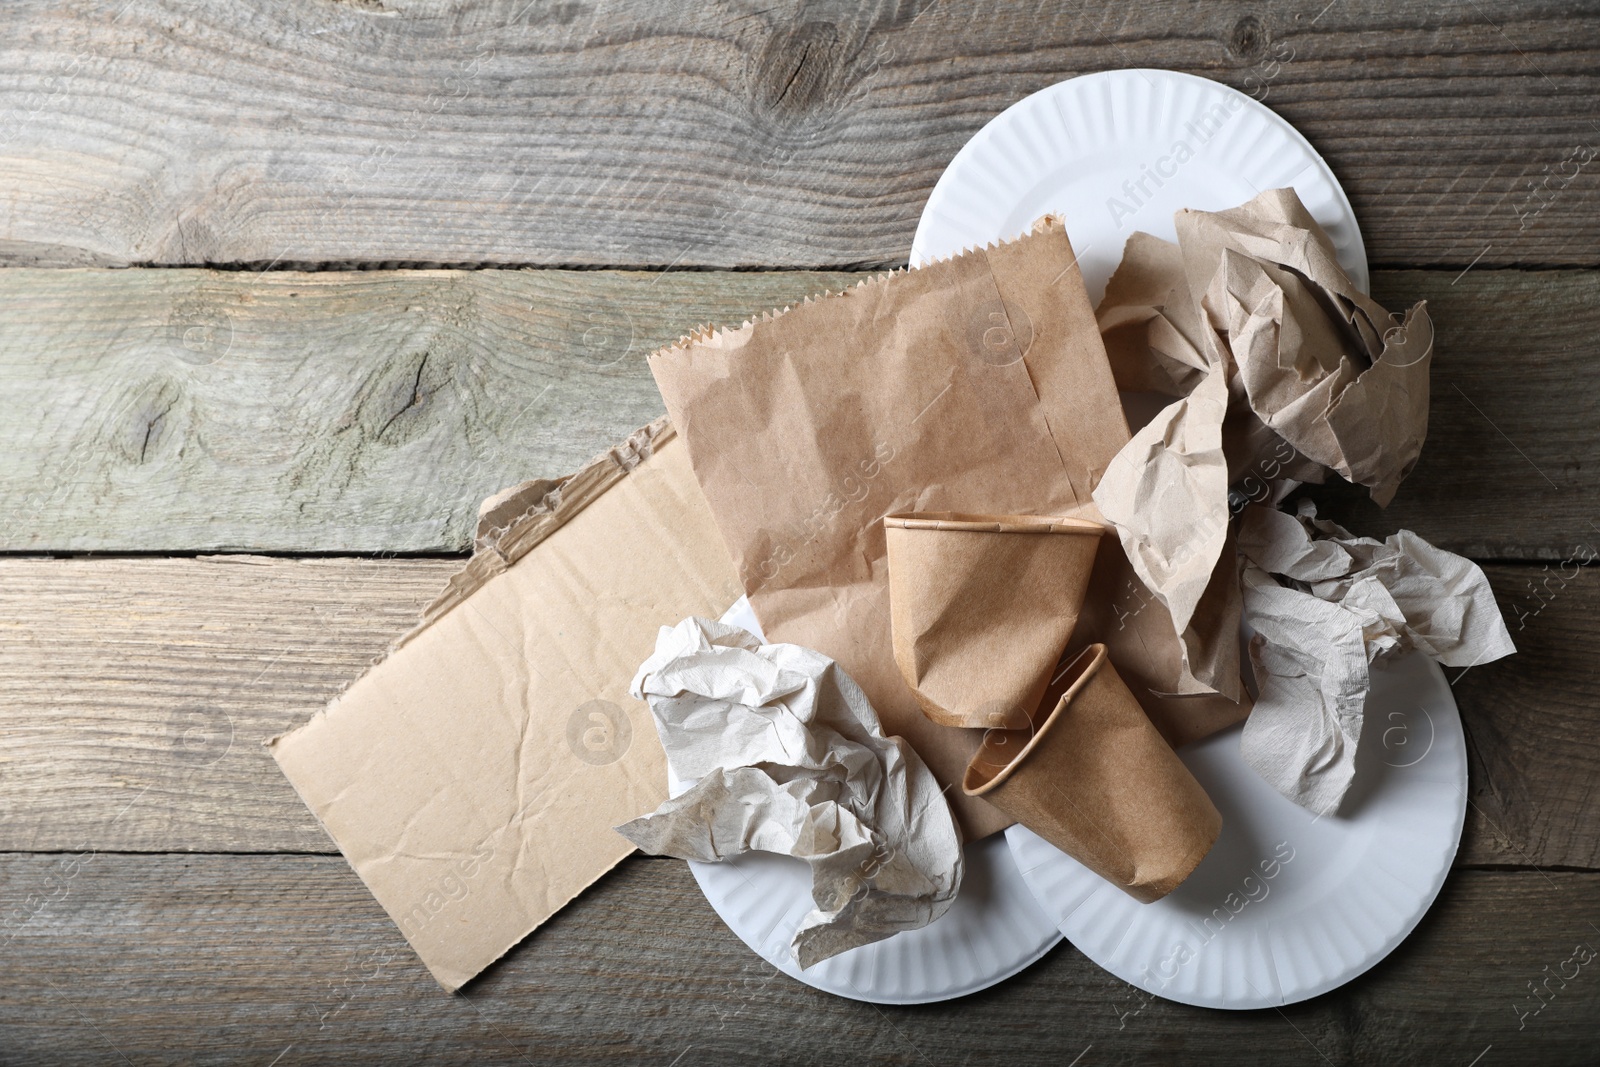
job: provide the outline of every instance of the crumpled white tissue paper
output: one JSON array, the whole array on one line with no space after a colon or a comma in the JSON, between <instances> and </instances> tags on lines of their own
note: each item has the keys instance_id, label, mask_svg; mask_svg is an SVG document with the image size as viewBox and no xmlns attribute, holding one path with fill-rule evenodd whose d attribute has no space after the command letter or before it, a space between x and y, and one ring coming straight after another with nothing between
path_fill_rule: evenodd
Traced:
<instances>
[{"instance_id":1,"label":"crumpled white tissue paper","mask_svg":"<svg viewBox=\"0 0 1600 1067\"><path fill-rule=\"evenodd\" d=\"M899 737L884 738L877 715L856 683L827 656L794 644L766 644L738 626L690 617L660 632L655 652L638 670L631 692L649 703L672 773L681 781L696 781L692 789L616 829L646 853L717 862L755 850L795 856L811 866L815 909L802 922L791 942L802 969L854 947L927 925L949 910L964 872L960 836L938 784L913 750Z\"/></svg>"},{"instance_id":2,"label":"crumpled white tissue paper","mask_svg":"<svg viewBox=\"0 0 1600 1067\"><path fill-rule=\"evenodd\" d=\"M1516 652L1485 575L1478 566L1403 529L1384 541L1354 536L1336 524L1315 518L1315 506L1306 501L1296 516L1254 504L1243 512L1237 546L1245 561L1243 578L1244 618L1255 632L1250 649L1260 694L1242 732L1241 749L1245 760L1286 797L1319 814L1335 812L1351 784L1370 679L1370 664L1380 655L1414 649L1447 666L1468 667Z\"/></svg>"}]
</instances>

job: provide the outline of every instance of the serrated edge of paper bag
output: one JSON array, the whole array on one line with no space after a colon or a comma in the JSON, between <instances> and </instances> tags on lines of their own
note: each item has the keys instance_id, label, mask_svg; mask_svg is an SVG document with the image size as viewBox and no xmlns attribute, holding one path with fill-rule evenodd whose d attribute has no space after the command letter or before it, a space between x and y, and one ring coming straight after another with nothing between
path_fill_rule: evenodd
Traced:
<instances>
[{"instance_id":1,"label":"serrated edge of paper bag","mask_svg":"<svg viewBox=\"0 0 1600 1067\"><path fill-rule=\"evenodd\" d=\"M980 245L968 245L951 254L933 259L918 267L901 267L875 274L841 289L825 289L795 302L767 310L747 318L737 327L723 327L711 322L703 323L679 337L677 341L662 347L651 353L648 359L653 361L657 356L682 351L746 332L758 324L767 323L792 311L831 297L847 296L856 291L880 286L910 272L945 263L964 256L993 251L1035 235L1042 229L1058 230L1065 234L1065 226L1061 217L1051 214L1039 216L1027 231L1007 240L993 240ZM1072 266L1078 266L1075 258Z\"/></svg>"}]
</instances>

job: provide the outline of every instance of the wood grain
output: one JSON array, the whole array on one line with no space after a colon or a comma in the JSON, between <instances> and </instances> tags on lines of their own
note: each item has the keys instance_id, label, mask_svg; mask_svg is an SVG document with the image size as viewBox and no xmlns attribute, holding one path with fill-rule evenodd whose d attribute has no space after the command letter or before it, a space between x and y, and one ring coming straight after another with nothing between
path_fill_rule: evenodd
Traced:
<instances>
[{"instance_id":1,"label":"wood grain","mask_svg":"<svg viewBox=\"0 0 1600 1067\"><path fill-rule=\"evenodd\" d=\"M308 720L412 624L461 562L449 560L280 560L243 556L86 561L0 561L0 647L0 823L5 848L54 850L90 847L115 850L330 851L333 845L270 758L263 742Z\"/></svg>"},{"instance_id":2,"label":"wood grain","mask_svg":"<svg viewBox=\"0 0 1600 1067\"><path fill-rule=\"evenodd\" d=\"M1600 736L1595 709L1600 702L1600 673L1595 666L1595 650L1600 647L1600 568L1568 562L1534 566L1488 566L1487 572L1518 653L1501 661L1461 672L1447 669L1467 730L1472 789L1463 851L1469 862L1600 867L1600 835L1582 826L1600 822Z\"/></svg>"},{"instance_id":3,"label":"wood grain","mask_svg":"<svg viewBox=\"0 0 1600 1067\"><path fill-rule=\"evenodd\" d=\"M9 974L0 1006L0 1042L11 1056L30 1063L155 1062L307 1064L335 1060L356 1050L368 1062L595 1064L616 1062L945 1064L987 1062L1066 1064L1092 1047L1079 1063L1238 1063L1287 1064L1467 1064L1491 1045L1497 1063L1591 1064L1600 986L1591 963L1567 982L1552 979L1539 1014L1527 986L1563 969L1577 945L1600 945L1586 918L1600 912L1600 873L1456 872L1420 928L1368 975L1341 990L1279 1012L1218 1013L1144 997L1065 945L994 990L937 1006L877 1008L816 992L775 972L728 932L700 895L684 865L666 860L631 859L457 997L442 993L353 874L337 857L0 855L0 899L13 906L2 952Z\"/></svg>"},{"instance_id":4,"label":"wood grain","mask_svg":"<svg viewBox=\"0 0 1600 1067\"><path fill-rule=\"evenodd\" d=\"M226 556L200 559L0 560L0 850L229 851L331 851L331 845L260 743L307 720L404 630L457 564L447 560L295 560ZM1600 684L1589 661L1600 637L1600 568L1585 568L1561 583L1539 567L1501 565L1489 570L1522 653L1508 660L1466 672L1456 689L1469 737L1471 806L1459 864L1600 868L1600 798L1594 790L1600 753L1592 712Z\"/></svg>"},{"instance_id":5,"label":"wood grain","mask_svg":"<svg viewBox=\"0 0 1600 1067\"><path fill-rule=\"evenodd\" d=\"M737 323L748 315L861 277L842 273L640 273L544 271L253 273L184 270L16 270L0 272L0 403L29 416L0 421L0 547L13 550L451 552L467 548L479 499L523 478L565 474L662 411L644 356L702 322ZM1375 291L1392 308L1427 298L1438 326L1430 438L1418 468L1386 513L1366 503L1364 493L1324 493L1362 533L1410 527L1440 545L1481 558L1565 558L1600 535L1600 423L1593 418L1600 392L1585 338L1600 335L1600 273L1475 270L1378 272Z\"/></svg>"},{"instance_id":6,"label":"wood grain","mask_svg":"<svg viewBox=\"0 0 1600 1067\"><path fill-rule=\"evenodd\" d=\"M30 414L0 423L0 450L13 459L0 467L0 543L11 549L461 551L469 547L479 500L522 479L566 474L664 412L644 357L705 321L731 322L854 280L854 275L750 273L727 275L525 271L296 273L20 270L0 272L0 396L9 409Z\"/></svg>"},{"instance_id":7,"label":"wood grain","mask_svg":"<svg viewBox=\"0 0 1600 1067\"><path fill-rule=\"evenodd\" d=\"M529 0L374 0L364 3L257 2L208 9L174 0L90 0L68 6L33 0L0 7L0 261L11 265L442 264L829 267L903 263L924 201L946 163L986 121L1025 95L1072 75L1121 67L1165 67L1205 75L1261 97L1305 133L1347 185L1375 263L1395 265L1600 265L1600 177L1575 154L1600 142L1600 10L1589 4L1454 5L1300 0L1286 4L996 5L915 0L671 3Z\"/></svg>"},{"instance_id":8,"label":"wood grain","mask_svg":"<svg viewBox=\"0 0 1600 1067\"><path fill-rule=\"evenodd\" d=\"M1600 988L1594 967L1530 993L1581 946L1600 947L1600 739L1595 730L1600 597L1598 452L1600 271L1528 269L1600 266L1600 162L1574 163L1600 148L1600 6L1293 0L1286 4L984 5L948 0L645 3L640 0L256 0L212 7L173 0L17 0L0 10L0 267L227 266L250 270L0 270L0 551L369 553L373 558L2 558L0 570L0 1062L441 1063L1054 1063L1593 1063ZM678 862L631 859L456 998L442 994L259 745L310 716L404 629L459 561L393 556L463 551L479 498L518 479L566 472L662 410L642 357L703 320L726 322L854 279L795 268L867 269L902 263L926 197L951 156L990 118L1028 93L1077 73L1140 65L1188 70L1251 92L1304 131L1346 185L1376 265L1374 290L1392 308L1426 297L1439 327L1430 442L1412 479L1384 513L1339 486L1316 491L1328 513L1369 534L1405 527L1477 557L1550 561L1487 567L1521 653L1501 663L1451 674L1469 738L1471 803L1457 867L1431 913L1390 958L1342 990L1280 1012L1219 1013L1143 998L1065 945L996 990L931 1008L876 1008L823 995L777 975L725 930ZM643 269L303 272L292 268L453 266Z\"/></svg>"}]
</instances>

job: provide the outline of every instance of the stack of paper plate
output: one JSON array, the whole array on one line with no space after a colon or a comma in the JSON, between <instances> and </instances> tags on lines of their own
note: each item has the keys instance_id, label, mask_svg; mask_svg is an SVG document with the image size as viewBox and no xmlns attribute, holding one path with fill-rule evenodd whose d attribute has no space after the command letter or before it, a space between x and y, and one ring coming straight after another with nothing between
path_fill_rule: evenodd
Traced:
<instances>
[{"instance_id":1,"label":"stack of paper plate","mask_svg":"<svg viewBox=\"0 0 1600 1067\"><path fill-rule=\"evenodd\" d=\"M993 985L1034 962L1065 935L1091 960L1154 995L1211 1008L1255 1008L1292 1003L1335 988L1378 962L1411 931L1435 898L1454 858L1464 820L1467 778L1464 738L1452 695L1439 668L1420 654L1375 666L1358 766L1358 792L1339 816L1315 817L1268 787L1240 758L1238 726L1180 752L1222 813L1225 829L1210 854L1180 888L1155 904L1141 905L1021 826L966 847L967 874L955 906L931 926L848 952L801 972L789 953L789 939L811 907L809 868L789 858L755 853L725 864L690 864L703 893L737 935L778 969L808 984L842 996L883 1003L915 1003L953 998ZM1324 161L1289 124L1259 103L1217 82L1167 71L1127 70L1078 77L1035 93L993 119L957 154L929 198L912 247L913 266L1024 233L1036 217L1053 212L1064 220L1093 302L1097 302L1130 234L1139 229L1172 240L1175 210L1231 208L1270 188L1292 187L1334 241L1341 263L1363 289L1369 282L1361 236L1348 200ZM742 599L724 618L759 633L759 625Z\"/></svg>"}]
</instances>

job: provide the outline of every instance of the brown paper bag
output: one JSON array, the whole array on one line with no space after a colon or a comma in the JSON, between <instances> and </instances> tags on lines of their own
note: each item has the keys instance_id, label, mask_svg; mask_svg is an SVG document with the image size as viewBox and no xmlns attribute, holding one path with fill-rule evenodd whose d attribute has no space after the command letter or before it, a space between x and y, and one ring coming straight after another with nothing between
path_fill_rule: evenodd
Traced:
<instances>
[{"instance_id":1,"label":"brown paper bag","mask_svg":"<svg viewBox=\"0 0 1600 1067\"><path fill-rule=\"evenodd\" d=\"M907 738L945 786L957 786L982 734L938 726L925 717L893 660L883 517L894 512L937 511L1056 515L1100 521L1091 489L1130 435L1074 255L1061 222L1047 218L1028 236L915 270L874 279L729 331L703 331L651 356L651 368L768 639L803 644L832 657L863 687L889 732ZM1163 735L1174 742L1193 739L1242 718L1249 706L1212 695L1171 699L1181 688L1181 651L1166 610L1137 585L1120 547L1107 539L1090 585L1105 599L1081 620L1073 643L1100 636ZM948 796L970 840L999 829L1010 821L1000 812L952 787Z\"/></svg>"},{"instance_id":2,"label":"brown paper bag","mask_svg":"<svg viewBox=\"0 0 1600 1067\"><path fill-rule=\"evenodd\" d=\"M1107 527L1080 519L913 513L884 518L889 578L893 647L897 664L926 715L939 725L977 728L1025 728L1038 705L1077 620L1101 539Z\"/></svg>"}]
</instances>

